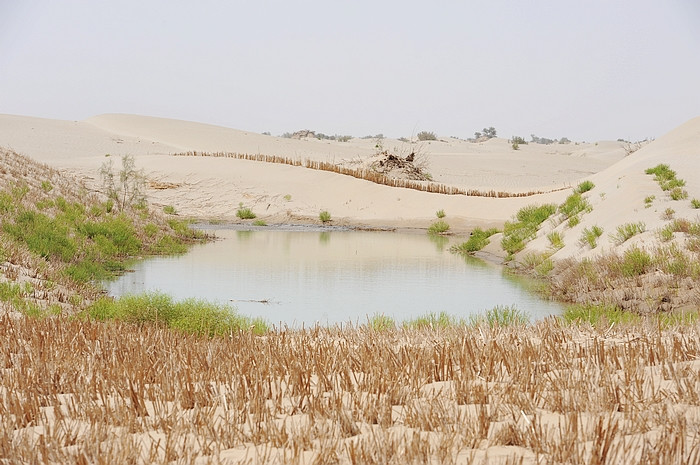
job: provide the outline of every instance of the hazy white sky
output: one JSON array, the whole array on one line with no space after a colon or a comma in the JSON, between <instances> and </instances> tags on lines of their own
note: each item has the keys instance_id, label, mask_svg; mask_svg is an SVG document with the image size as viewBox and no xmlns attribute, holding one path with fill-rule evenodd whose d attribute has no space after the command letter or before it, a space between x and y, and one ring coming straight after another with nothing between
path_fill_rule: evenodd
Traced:
<instances>
[{"instance_id":1,"label":"hazy white sky","mask_svg":"<svg viewBox=\"0 0 700 465\"><path fill-rule=\"evenodd\" d=\"M697 0L371 1L132 1L68 0L56 1L0 0L0 113L78 120L102 113L133 113L213 123L250 131L279 133L306 128L330 134L406 136L424 129L446 136L469 137L486 126L495 126L500 136L529 135L580 140L657 137L700 113L700 4Z\"/></svg>"}]
</instances>

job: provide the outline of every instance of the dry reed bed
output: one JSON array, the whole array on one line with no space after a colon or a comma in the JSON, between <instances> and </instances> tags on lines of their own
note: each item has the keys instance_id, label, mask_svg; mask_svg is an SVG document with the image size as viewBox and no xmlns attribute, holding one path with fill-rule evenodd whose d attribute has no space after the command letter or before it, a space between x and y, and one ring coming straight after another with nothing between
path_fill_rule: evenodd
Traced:
<instances>
[{"instance_id":1,"label":"dry reed bed","mask_svg":"<svg viewBox=\"0 0 700 465\"><path fill-rule=\"evenodd\" d=\"M546 191L532 191L517 193L491 190L483 191L472 189L467 190L439 183L397 178L388 176L366 168L353 168L334 163L305 159L306 160L271 155L228 152L205 152L189 151L180 153L174 153L173 156L192 156L230 158L244 160L291 165L336 173L353 177L392 187L407 188L426 192L450 195L459 195L502 198L513 197L525 197L567 189L568 187Z\"/></svg>"},{"instance_id":2,"label":"dry reed bed","mask_svg":"<svg viewBox=\"0 0 700 465\"><path fill-rule=\"evenodd\" d=\"M483 463L542 463L591 464L616 463L698 463L700 459L700 325L661 330L648 326L600 329L568 327L552 319L526 328L457 328L439 331L402 330L378 332L365 328L278 331L259 337L244 333L213 339L199 338L149 326L94 323L65 318L32 319L0 315L0 462L7 463L360 463Z\"/></svg>"}]
</instances>

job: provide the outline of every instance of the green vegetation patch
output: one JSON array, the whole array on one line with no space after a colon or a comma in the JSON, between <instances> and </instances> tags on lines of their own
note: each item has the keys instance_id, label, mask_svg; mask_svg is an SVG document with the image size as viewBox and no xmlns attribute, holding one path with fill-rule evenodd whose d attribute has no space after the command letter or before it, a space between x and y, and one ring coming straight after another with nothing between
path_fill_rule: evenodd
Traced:
<instances>
[{"instance_id":1,"label":"green vegetation patch","mask_svg":"<svg viewBox=\"0 0 700 465\"><path fill-rule=\"evenodd\" d=\"M453 252L469 254L480 250L487 246L490 242L489 237L499 232L497 228L492 228L485 230L477 227L472 231L469 239L465 242L452 248Z\"/></svg>"},{"instance_id":2,"label":"green vegetation patch","mask_svg":"<svg viewBox=\"0 0 700 465\"><path fill-rule=\"evenodd\" d=\"M603 232L603 228L597 225L593 225L592 227L583 229L581 237L579 242L583 245L587 245L592 249L597 248L597 242L598 238L602 236Z\"/></svg>"},{"instance_id":3,"label":"green vegetation patch","mask_svg":"<svg viewBox=\"0 0 700 465\"><path fill-rule=\"evenodd\" d=\"M680 200L688 197L688 192L682 188L685 186L685 181L676 177L676 172L670 168L670 166L666 164L660 164L655 167L645 170L645 173L649 175L654 175L654 179L658 182L663 191L668 191L673 200Z\"/></svg>"},{"instance_id":4,"label":"green vegetation patch","mask_svg":"<svg viewBox=\"0 0 700 465\"><path fill-rule=\"evenodd\" d=\"M319 213L319 218L322 223L326 223L331 221L331 214L327 211L324 210Z\"/></svg>"},{"instance_id":5,"label":"green vegetation patch","mask_svg":"<svg viewBox=\"0 0 700 465\"><path fill-rule=\"evenodd\" d=\"M242 331L252 331L256 334L262 334L268 331L268 325L264 320L245 317L237 314L234 308L226 305L220 305L197 299L190 299L180 302L174 302L170 296L160 293L144 293L146 294L124 296L118 299L103 298L96 301L86 309L84 316L98 320L117 320L137 324L152 324L161 325L185 332L211 336L220 336Z\"/></svg>"},{"instance_id":6,"label":"green vegetation patch","mask_svg":"<svg viewBox=\"0 0 700 465\"><path fill-rule=\"evenodd\" d=\"M497 306L480 315L470 318L470 323L474 326L484 324L493 327L523 326L529 323L529 316L525 313L521 311L515 306Z\"/></svg>"},{"instance_id":7,"label":"green vegetation patch","mask_svg":"<svg viewBox=\"0 0 700 465\"><path fill-rule=\"evenodd\" d=\"M550 243L550 248L554 250L558 250L564 247L564 236L561 232L557 231L551 231L547 236L547 238Z\"/></svg>"},{"instance_id":8,"label":"green vegetation patch","mask_svg":"<svg viewBox=\"0 0 700 465\"><path fill-rule=\"evenodd\" d=\"M23 211L15 217L14 222L5 222L2 227L3 231L18 241L26 244L29 250L45 258L55 258L67 263L76 253L78 246L74 238L70 236L68 226L62 221L34 211Z\"/></svg>"},{"instance_id":9,"label":"green vegetation patch","mask_svg":"<svg viewBox=\"0 0 700 465\"><path fill-rule=\"evenodd\" d=\"M645 231L646 230L646 226L644 222L639 222L635 223L628 223L618 226L615 233L610 235L611 240L616 244L620 245L628 240L632 237Z\"/></svg>"},{"instance_id":10,"label":"green vegetation patch","mask_svg":"<svg viewBox=\"0 0 700 465\"><path fill-rule=\"evenodd\" d=\"M582 213L588 213L592 211L592 207L588 201L578 192L574 192L558 207L558 212L563 215L564 219L569 219L577 216Z\"/></svg>"},{"instance_id":11,"label":"green vegetation patch","mask_svg":"<svg viewBox=\"0 0 700 465\"><path fill-rule=\"evenodd\" d=\"M582 194L586 192L591 191L595 186L595 185L592 181L588 180L582 182L574 189L574 193Z\"/></svg>"},{"instance_id":12,"label":"green vegetation patch","mask_svg":"<svg viewBox=\"0 0 700 465\"><path fill-rule=\"evenodd\" d=\"M632 312L625 311L613 305L589 304L578 304L567 307L562 317L567 323L579 324L583 322L589 323L594 326L601 324L608 325L612 323L632 323L639 320L640 316Z\"/></svg>"},{"instance_id":13,"label":"green vegetation patch","mask_svg":"<svg viewBox=\"0 0 700 465\"><path fill-rule=\"evenodd\" d=\"M256 218L256 214L249 208L244 206L243 203L239 203L239 208L237 209L236 216L241 219L252 219Z\"/></svg>"},{"instance_id":14,"label":"green vegetation patch","mask_svg":"<svg viewBox=\"0 0 700 465\"><path fill-rule=\"evenodd\" d=\"M443 220L439 220L429 226L428 230L428 234L443 234L447 232L450 228L449 224Z\"/></svg>"},{"instance_id":15,"label":"green vegetation patch","mask_svg":"<svg viewBox=\"0 0 700 465\"><path fill-rule=\"evenodd\" d=\"M522 208L516 215L515 220L506 222L504 226L503 237L501 244L502 248L510 254L514 254L522 250L528 241L534 238L540 225L552 215L556 212L557 208L555 204L547 204L539 206L532 205Z\"/></svg>"},{"instance_id":16,"label":"green vegetation patch","mask_svg":"<svg viewBox=\"0 0 700 465\"><path fill-rule=\"evenodd\" d=\"M432 313L409 320L405 321L403 324L403 328L414 329L444 329L460 325L464 325L464 321L458 319L443 311L437 314L436 313Z\"/></svg>"}]
</instances>

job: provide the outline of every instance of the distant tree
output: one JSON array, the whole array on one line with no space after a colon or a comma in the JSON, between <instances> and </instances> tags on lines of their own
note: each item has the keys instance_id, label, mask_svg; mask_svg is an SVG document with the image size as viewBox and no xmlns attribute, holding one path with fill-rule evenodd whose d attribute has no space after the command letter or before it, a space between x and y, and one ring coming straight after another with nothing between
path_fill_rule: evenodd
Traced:
<instances>
[{"instance_id":1,"label":"distant tree","mask_svg":"<svg viewBox=\"0 0 700 465\"><path fill-rule=\"evenodd\" d=\"M563 137L557 142L560 144L568 144L572 142L567 138L567 137Z\"/></svg>"},{"instance_id":2,"label":"distant tree","mask_svg":"<svg viewBox=\"0 0 700 465\"><path fill-rule=\"evenodd\" d=\"M497 132L495 128L492 126L493 127L484 128L482 132L485 137L490 138L488 139L494 138L497 136Z\"/></svg>"},{"instance_id":3,"label":"distant tree","mask_svg":"<svg viewBox=\"0 0 700 465\"><path fill-rule=\"evenodd\" d=\"M531 134L531 142L540 144L549 145L555 143L556 141L552 139L539 137L533 134Z\"/></svg>"},{"instance_id":4,"label":"distant tree","mask_svg":"<svg viewBox=\"0 0 700 465\"><path fill-rule=\"evenodd\" d=\"M437 140L437 139L436 135L432 132L424 131L422 131L417 134L418 141L426 141Z\"/></svg>"}]
</instances>

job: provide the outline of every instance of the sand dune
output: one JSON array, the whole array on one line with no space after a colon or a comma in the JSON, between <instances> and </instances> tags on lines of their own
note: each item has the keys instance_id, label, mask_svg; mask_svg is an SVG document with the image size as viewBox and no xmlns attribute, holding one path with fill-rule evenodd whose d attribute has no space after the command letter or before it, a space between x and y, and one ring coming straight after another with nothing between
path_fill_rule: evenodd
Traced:
<instances>
[{"instance_id":1,"label":"sand dune","mask_svg":"<svg viewBox=\"0 0 700 465\"><path fill-rule=\"evenodd\" d=\"M553 256L558 259L569 257L589 257L617 249L624 249L636 245L651 247L659 243L657 235L659 229L670 223L673 219L663 213L668 209L674 210L673 218L685 218L696 222L700 216L700 210L691 207L691 198L700 199L700 118L695 118L602 171L588 178L595 183L595 188L585 195L594 210L581 216L581 223L571 229L564 222L556 227L550 222L540 231L539 237L529 245L528 250L545 250L549 244L546 235L555 229L565 236L565 246ZM645 175L645 170L664 163L677 172L678 177L686 181L685 189L689 198L676 201L672 200L668 192L663 192L653 175ZM618 226L643 221L647 231L634 237L619 247L612 240L610 234L615 232ZM591 249L578 243L584 229L596 225L604 229L597 248ZM648 208L645 203L645 198L654 197Z\"/></svg>"},{"instance_id":2,"label":"sand dune","mask_svg":"<svg viewBox=\"0 0 700 465\"><path fill-rule=\"evenodd\" d=\"M293 140L197 123L133 115L101 115L77 122L60 121L0 114L0 145L91 180L94 187L98 188L98 171L106 156L133 155L155 185L172 187L148 190L149 199L156 205L174 205L181 214L194 217L234 220L236 207L241 201L270 223L314 221L320 210L328 210L339 224L379 227L427 227L435 218L435 210L445 209L453 231L466 231L477 225L488 226L501 224L520 208L530 203L559 202L565 198L566 190L525 198L498 199L440 195L383 186L345 176L303 168L240 160L170 156L183 151L219 151L273 155L350 164L371 157L377 150L373 139L353 139L347 142L325 141L313 139ZM621 143L546 145L528 144L515 151L504 138L475 144L451 137L419 145L429 164L428 169L435 181L466 189L497 190L512 192L547 191L573 185L582 179L604 170L625 156ZM401 153L417 148L391 138L381 141L385 150Z\"/></svg>"}]
</instances>

